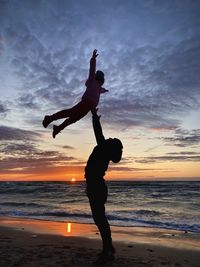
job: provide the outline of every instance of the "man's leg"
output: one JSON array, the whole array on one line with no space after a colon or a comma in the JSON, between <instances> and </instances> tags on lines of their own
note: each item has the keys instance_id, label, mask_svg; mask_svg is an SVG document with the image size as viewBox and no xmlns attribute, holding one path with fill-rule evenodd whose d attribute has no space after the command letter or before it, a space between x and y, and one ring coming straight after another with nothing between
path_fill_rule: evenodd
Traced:
<instances>
[{"instance_id":1,"label":"man's leg","mask_svg":"<svg viewBox=\"0 0 200 267\"><path fill-rule=\"evenodd\" d=\"M104 203L96 202L90 199L90 205L94 221L98 228L101 235L102 240L103 244L103 251L109 251L114 252L114 247L113 249L112 242L110 226L108 222L107 218L105 214L105 208Z\"/></svg>"},{"instance_id":2,"label":"man's leg","mask_svg":"<svg viewBox=\"0 0 200 267\"><path fill-rule=\"evenodd\" d=\"M105 214L105 209L104 202L100 203L96 203L91 199L89 198L93 218L98 228L101 235L103 246L103 250L101 254L100 253L97 259L94 263L95 264L101 265L104 264L111 262L114 260L114 256L115 250L112 244L111 232L109 223Z\"/></svg>"}]
</instances>

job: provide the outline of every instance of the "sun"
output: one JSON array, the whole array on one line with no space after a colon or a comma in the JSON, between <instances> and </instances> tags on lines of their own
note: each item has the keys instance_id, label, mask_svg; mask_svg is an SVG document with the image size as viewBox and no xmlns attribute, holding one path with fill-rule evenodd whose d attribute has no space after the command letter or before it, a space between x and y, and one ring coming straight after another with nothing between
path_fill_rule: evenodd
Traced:
<instances>
[{"instance_id":1,"label":"sun","mask_svg":"<svg viewBox=\"0 0 200 267\"><path fill-rule=\"evenodd\" d=\"M72 178L71 181L74 182L77 180L74 178Z\"/></svg>"}]
</instances>

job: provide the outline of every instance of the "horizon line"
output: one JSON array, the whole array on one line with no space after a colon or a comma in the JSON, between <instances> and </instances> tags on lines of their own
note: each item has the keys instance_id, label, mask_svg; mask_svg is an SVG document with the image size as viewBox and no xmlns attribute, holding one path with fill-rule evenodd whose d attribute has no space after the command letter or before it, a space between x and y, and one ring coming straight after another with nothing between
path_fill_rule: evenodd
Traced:
<instances>
[{"instance_id":1,"label":"horizon line","mask_svg":"<svg viewBox=\"0 0 200 267\"><path fill-rule=\"evenodd\" d=\"M105 179L106 182L123 182L127 181L138 182L154 182L159 181L157 182L164 181L175 181L173 182L180 181L189 181L191 182L200 181L200 177L179 177L181 178L173 177L165 177L161 178L133 178L115 179ZM73 183L80 182L86 182L86 180L84 179L77 179L74 181L68 179L64 180L50 180L52 179L36 180L32 179L32 180L21 179L1 180L0 178L0 182L69 182Z\"/></svg>"}]
</instances>

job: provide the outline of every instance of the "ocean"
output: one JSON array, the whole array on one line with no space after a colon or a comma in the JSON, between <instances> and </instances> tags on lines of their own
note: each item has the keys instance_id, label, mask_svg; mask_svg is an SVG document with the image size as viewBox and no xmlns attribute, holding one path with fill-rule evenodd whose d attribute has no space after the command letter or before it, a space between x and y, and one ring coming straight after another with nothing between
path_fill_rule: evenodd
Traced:
<instances>
[{"instance_id":1,"label":"ocean","mask_svg":"<svg viewBox=\"0 0 200 267\"><path fill-rule=\"evenodd\" d=\"M200 181L186 182L165 182L119 181L107 181L109 195L106 207L107 216L111 225L124 226L138 226L155 227L195 232L200 233ZM0 182L0 216L6 216L22 218L28 218L46 220L85 223L93 223L89 204L85 192L85 181L81 182Z\"/></svg>"}]
</instances>

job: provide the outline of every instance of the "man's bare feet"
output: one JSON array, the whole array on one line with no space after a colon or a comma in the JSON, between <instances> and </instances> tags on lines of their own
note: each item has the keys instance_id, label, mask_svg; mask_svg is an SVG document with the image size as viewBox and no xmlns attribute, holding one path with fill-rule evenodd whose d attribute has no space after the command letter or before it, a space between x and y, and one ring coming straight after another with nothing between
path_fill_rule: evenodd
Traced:
<instances>
[{"instance_id":1,"label":"man's bare feet","mask_svg":"<svg viewBox=\"0 0 200 267\"><path fill-rule=\"evenodd\" d=\"M93 264L96 265L103 265L107 264L105 265L109 264L109 265L113 262L115 258L112 252L102 252L98 257L96 261L95 260Z\"/></svg>"}]
</instances>

